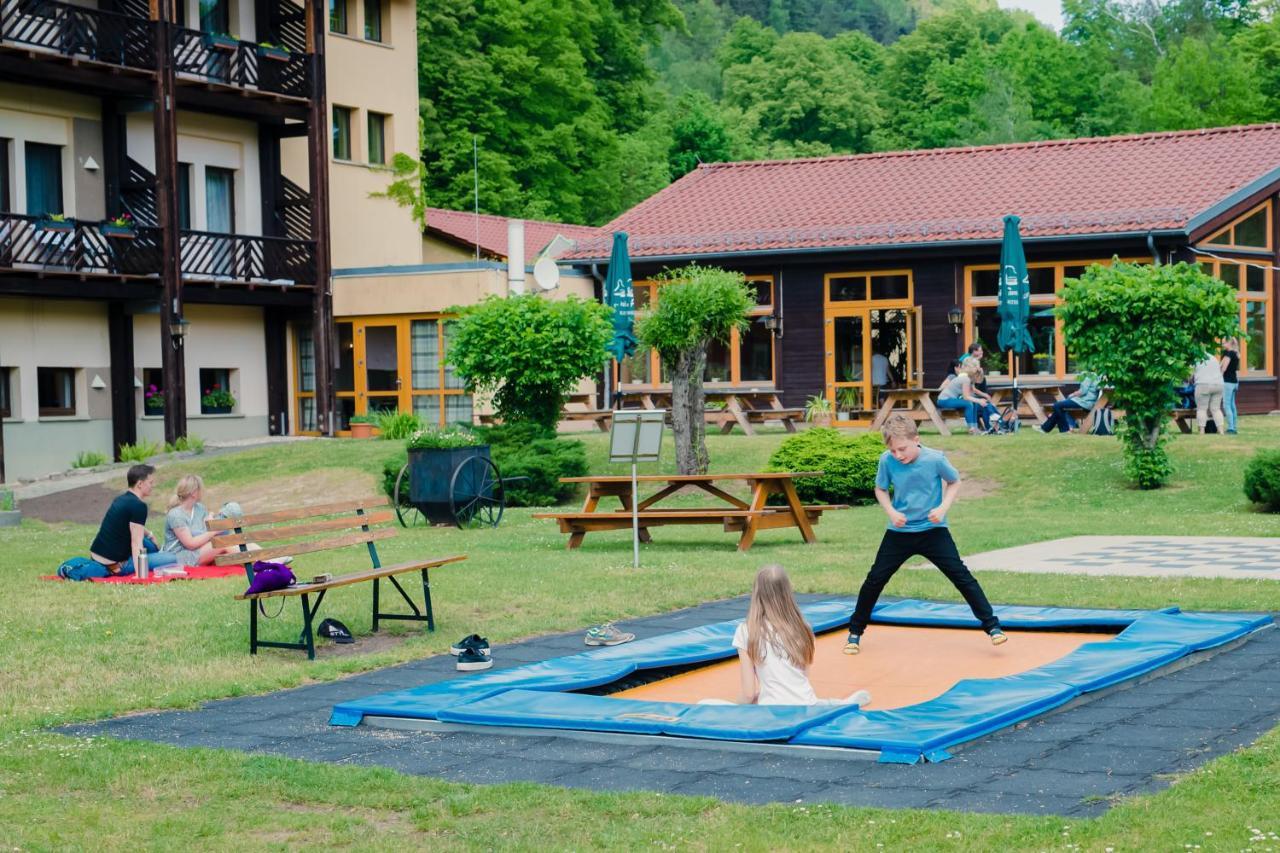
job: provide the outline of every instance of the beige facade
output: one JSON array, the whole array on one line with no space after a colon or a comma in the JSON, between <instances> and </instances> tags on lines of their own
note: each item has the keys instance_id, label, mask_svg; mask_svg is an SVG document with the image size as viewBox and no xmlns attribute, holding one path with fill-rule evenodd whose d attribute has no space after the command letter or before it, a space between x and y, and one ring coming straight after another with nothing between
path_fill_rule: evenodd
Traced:
<instances>
[{"instance_id":1,"label":"beige facade","mask_svg":"<svg viewBox=\"0 0 1280 853\"><path fill-rule=\"evenodd\" d=\"M64 205L67 214L84 218L101 218L103 207L102 145L101 112L97 100L71 93L4 83L0 87L0 135L12 141L9 147L9 174L12 182L10 203L13 211L27 210L25 151L27 142L58 146L62 149L62 162Z\"/></svg>"}]
</instances>

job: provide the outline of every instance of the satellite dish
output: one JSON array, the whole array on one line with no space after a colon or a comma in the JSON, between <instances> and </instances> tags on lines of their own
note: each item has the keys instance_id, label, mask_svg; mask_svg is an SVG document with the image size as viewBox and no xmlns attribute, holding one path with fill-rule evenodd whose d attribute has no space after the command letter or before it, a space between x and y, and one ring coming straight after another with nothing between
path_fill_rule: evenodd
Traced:
<instances>
[{"instance_id":1,"label":"satellite dish","mask_svg":"<svg viewBox=\"0 0 1280 853\"><path fill-rule=\"evenodd\" d=\"M537 260L532 271L536 282L542 290L547 291L555 289L559 283L560 274L557 264L551 257L543 256Z\"/></svg>"}]
</instances>

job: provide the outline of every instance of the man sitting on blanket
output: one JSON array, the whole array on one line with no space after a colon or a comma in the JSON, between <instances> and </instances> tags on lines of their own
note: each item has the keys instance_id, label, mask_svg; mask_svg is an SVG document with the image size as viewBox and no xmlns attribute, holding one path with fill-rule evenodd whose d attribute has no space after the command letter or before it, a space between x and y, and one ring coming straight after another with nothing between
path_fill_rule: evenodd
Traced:
<instances>
[{"instance_id":1,"label":"man sitting on blanket","mask_svg":"<svg viewBox=\"0 0 1280 853\"><path fill-rule=\"evenodd\" d=\"M104 517L97 535L90 546L90 557L107 568L110 575L131 575L135 573L136 558L145 551L149 556L149 566L153 569L177 564L177 555L161 553L151 533L145 526L149 510L145 501L155 487L155 469L152 465L139 464L131 467L127 473L128 490L113 500Z\"/></svg>"}]
</instances>

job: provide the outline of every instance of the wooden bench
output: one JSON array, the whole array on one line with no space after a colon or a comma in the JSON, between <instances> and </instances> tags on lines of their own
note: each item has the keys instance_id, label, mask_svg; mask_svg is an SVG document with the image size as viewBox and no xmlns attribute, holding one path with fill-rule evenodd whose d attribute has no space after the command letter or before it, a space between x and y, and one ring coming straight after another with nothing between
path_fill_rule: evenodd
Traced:
<instances>
[{"instance_id":1,"label":"wooden bench","mask_svg":"<svg viewBox=\"0 0 1280 853\"><path fill-rule=\"evenodd\" d=\"M261 647L306 650L309 660L315 657L313 622L328 590L372 580L372 631L378 631L380 620L401 620L425 622L429 632L435 629L428 569L463 560L465 556L452 556L407 562L383 566L374 543L396 535L393 528L370 529L394 519L392 511L369 513L370 509L387 506L386 498L372 498L363 500L299 507L229 519L209 520L209 530L226 531L212 541L215 548L237 547L237 551L216 557L215 564L221 566L241 564L251 584L256 561L269 561L287 555L296 556L366 544L369 567L342 574L320 584L301 581L320 572L299 570L299 562L290 567L300 576L300 582L287 588L250 595L236 594L235 600L249 602L251 655ZM303 625L297 642L262 641L258 637L258 616L262 599L296 597L301 601ZM384 612L380 606L380 580L388 580L412 610L412 614ZM416 571L421 574L425 612L420 610L395 576ZM249 543L270 543L258 550L249 550Z\"/></svg>"}]
</instances>

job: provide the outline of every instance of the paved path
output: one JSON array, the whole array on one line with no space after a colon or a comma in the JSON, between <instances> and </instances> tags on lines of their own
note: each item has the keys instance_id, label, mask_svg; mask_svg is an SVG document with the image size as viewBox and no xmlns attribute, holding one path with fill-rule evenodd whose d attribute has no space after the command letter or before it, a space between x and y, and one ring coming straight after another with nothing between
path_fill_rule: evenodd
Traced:
<instances>
[{"instance_id":1,"label":"paved path","mask_svg":"<svg viewBox=\"0 0 1280 853\"><path fill-rule=\"evenodd\" d=\"M1001 570L1038 573L1177 577L1182 576L1280 580L1280 538L1252 537L1106 536L1077 536L981 553L965 557L966 564L973 570Z\"/></svg>"},{"instance_id":2,"label":"paved path","mask_svg":"<svg viewBox=\"0 0 1280 853\"><path fill-rule=\"evenodd\" d=\"M145 714L62 729L69 733L156 741L180 746L228 748L328 762L387 767L405 773L478 783L528 781L595 790L645 790L708 796L739 802L824 802L864 806L1089 816L1105 811L1116 797L1164 789L1172 777L1253 741L1280 722L1280 631L1270 628L1242 645L1186 668L975 742L944 763L909 766L879 764L850 753L797 751L775 745L761 750L734 744L574 736L545 731L517 735L478 727L466 731L406 732L363 726L353 729L326 725L334 703L456 677L452 657L439 656L342 680L261 696L214 701L195 711ZM630 622L622 626L644 637L744 616L747 602L742 597ZM581 652L581 634L547 636L494 649L495 669Z\"/></svg>"}]
</instances>

